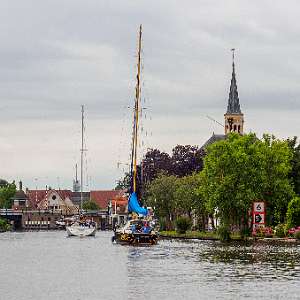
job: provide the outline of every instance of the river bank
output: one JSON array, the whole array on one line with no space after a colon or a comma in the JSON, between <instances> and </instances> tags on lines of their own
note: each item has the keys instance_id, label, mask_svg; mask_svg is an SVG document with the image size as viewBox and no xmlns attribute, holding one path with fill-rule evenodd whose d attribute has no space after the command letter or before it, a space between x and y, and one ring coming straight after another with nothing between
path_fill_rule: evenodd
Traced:
<instances>
[{"instance_id":1,"label":"river bank","mask_svg":"<svg viewBox=\"0 0 300 300\"><path fill-rule=\"evenodd\" d=\"M191 231L187 231L187 232L183 234L175 231L160 231L159 235L161 239L176 239L187 240L191 239L202 240L217 241L221 240L216 232L209 232ZM238 233L232 233L230 236L232 241L243 241L258 242L273 243L300 244L300 240L298 239L293 238L289 237L282 238L276 237L243 237Z\"/></svg>"}]
</instances>

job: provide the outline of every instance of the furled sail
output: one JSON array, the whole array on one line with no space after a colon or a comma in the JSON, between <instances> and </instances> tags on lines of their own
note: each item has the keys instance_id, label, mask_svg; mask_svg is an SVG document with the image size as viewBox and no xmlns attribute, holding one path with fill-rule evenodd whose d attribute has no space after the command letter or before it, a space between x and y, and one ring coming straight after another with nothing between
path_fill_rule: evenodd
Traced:
<instances>
[{"instance_id":1,"label":"furled sail","mask_svg":"<svg viewBox=\"0 0 300 300\"><path fill-rule=\"evenodd\" d=\"M134 192L130 195L128 203L128 212L134 212L138 214L140 214L146 216L148 214L148 210L145 208L140 206L137 196L138 195Z\"/></svg>"}]
</instances>

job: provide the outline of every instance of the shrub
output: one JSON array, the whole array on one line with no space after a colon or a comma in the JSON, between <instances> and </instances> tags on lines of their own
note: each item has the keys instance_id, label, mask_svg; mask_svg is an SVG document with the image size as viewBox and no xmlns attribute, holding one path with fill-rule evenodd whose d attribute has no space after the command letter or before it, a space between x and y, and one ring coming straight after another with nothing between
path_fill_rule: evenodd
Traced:
<instances>
[{"instance_id":1,"label":"shrub","mask_svg":"<svg viewBox=\"0 0 300 300\"><path fill-rule=\"evenodd\" d=\"M87 201L83 203L83 209L86 210L99 210L99 208L98 204L91 200L89 201Z\"/></svg>"},{"instance_id":2,"label":"shrub","mask_svg":"<svg viewBox=\"0 0 300 300\"><path fill-rule=\"evenodd\" d=\"M218 236L221 241L230 241L231 237L230 236L230 232L227 226L223 225L222 225L218 227L217 232Z\"/></svg>"},{"instance_id":3,"label":"shrub","mask_svg":"<svg viewBox=\"0 0 300 300\"><path fill-rule=\"evenodd\" d=\"M300 197L295 197L289 202L287 211L286 216L287 224L287 228L295 227L299 225L300 225Z\"/></svg>"},{"instance_id":4,"label":"shrub","mask_svg":"<svg viewBox=\"0 0 300 300\"><path fill-rule=\"evenodd\" d=\"M240 230L240 236L243 237L249 237L251 233L251 230L247 227L243 228Z\"/></svg>"},{"instance_id":5,"label":"shrub","mask_svg":"<svg viewBox=\"0 0 300 300\"><path fill-rule=\"evenodd\" d=\"M10 230L10 226L6 220L5 219L1 219L0 217L0 232L3 231L1 232L5 231Z\"/></svg>"},{"instance_id":6,"label":"shrub","mask_svg":"<svg viewBox=\"0 0 300 300\"><path fill-rule=\"evenodd\" d=\"M281 238L285 237L286 233L285 226L284 224L278 224L275 228L275 236Z\"/></svg>"},{"instance_id":7,"label":"shrub","mask_svg":"<svg viewBox=\"0 0 300 300\"><path fill-rule=\"evenodd\" d=\"M257 227L259 228L254 228L252 232L252 235L255 237L272 237L273 235L273 229L270 227Z\"/></svg>"},{"instance_id":8,"label":"shrub","mask_svg":"<svg viewBox=\"0 0 300 300\"><path fill-rule=\"evenodd\" d=\"M184 233L182 234L186 233L187 230L191 228L192 223L190 219L191 218L185 217L178 217L176 220L176 231L179 233Z\"/></svg>"},{"instance_id":9,"label":"shrub","mask_svg":"<svg viewBox=\"0 0 300 300\"><path fill-rule=\"evenodd\" d=\"M299 230L295 232L294 237L299 240L300 240L300 230Z\"/></svg>"}]
</instances>

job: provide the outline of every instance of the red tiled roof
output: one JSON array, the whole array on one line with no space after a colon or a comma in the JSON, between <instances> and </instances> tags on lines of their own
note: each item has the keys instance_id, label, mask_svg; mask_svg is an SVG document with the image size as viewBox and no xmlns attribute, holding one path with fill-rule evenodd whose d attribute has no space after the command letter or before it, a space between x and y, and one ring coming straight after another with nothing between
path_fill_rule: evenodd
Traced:
<instances>
[{"instance_id":1,"label":"red tiled roof","mask_svg":"<svg viewBox=\"0 0 300 300\"><path fill-rule=\"evenodd\" d=\"M107 208L109 201L113 201L113 200L117 199L117 203L120 201L125 201L127 204L127 198L122 198L125 197L125 190L100 190L98 191L91 191L90 194L90 199L96 203L97 203L100 208Z\"/></svg>"},{"instance_id":2,"label":"red tiled roof","mask_svg":"<svg viewBox=\"0 0 300 300\"><path fill-rule=\"evenodd\" d=\"M47 193L51 193L53 191L57 192L59 195L63 200L68 197L70 198L72 194L72 191L70 190L27 190L26 193L28 197L29 205L29 206L33 208L37 208L38 204L43 200L45 199Z\"/></svg>"}]
</instances>

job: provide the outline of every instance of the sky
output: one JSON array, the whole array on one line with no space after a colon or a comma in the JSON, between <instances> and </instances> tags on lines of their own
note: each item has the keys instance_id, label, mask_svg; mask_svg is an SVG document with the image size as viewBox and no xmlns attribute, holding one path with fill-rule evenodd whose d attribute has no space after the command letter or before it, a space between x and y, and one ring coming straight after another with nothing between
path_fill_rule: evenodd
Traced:
<instances>
[{"instance_id":1,"label":"sky","mask_svg":"<svg viewBox=\"0 0 300 300\"><path fill-rule=\"evenodd\" d=\"M148 148L156 148L169 153L176 144L201 146L214 133L223 133L224 129L206 116L223 123L227 105L232 65L230 48L236 48L235 59L237 81L241 108L245 119L245 132L254 132L260 137L264 133L270 133L281 139L299 135L300 123L300 40L300 1L255 0L251 1L191 0L187 1L99 0L1 0L0 8L0 178L17 181L22 180L25 187L43 189L46 185L56 188L72 188L72 181L75 176L75 164L80 162L81 105L85 105L85 142L87 150L84 156L84 185L86 190L112 189L128 168L132 125L132 111L136 72L136 51L139 24L143 25L143 65L142 76L143 128L140 157Z\"/></svg>"}]
</instances>

